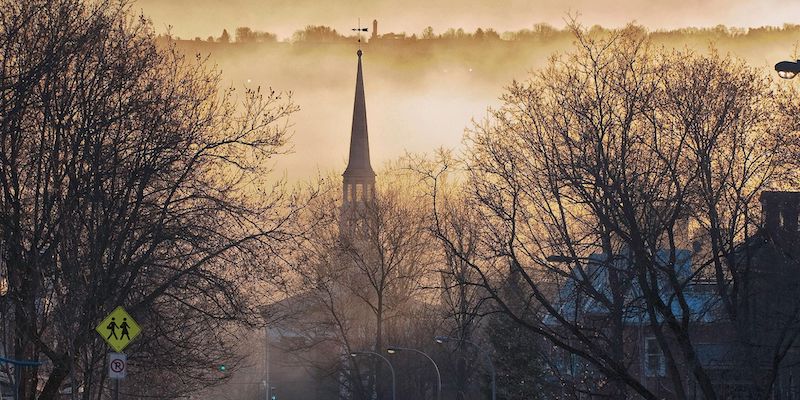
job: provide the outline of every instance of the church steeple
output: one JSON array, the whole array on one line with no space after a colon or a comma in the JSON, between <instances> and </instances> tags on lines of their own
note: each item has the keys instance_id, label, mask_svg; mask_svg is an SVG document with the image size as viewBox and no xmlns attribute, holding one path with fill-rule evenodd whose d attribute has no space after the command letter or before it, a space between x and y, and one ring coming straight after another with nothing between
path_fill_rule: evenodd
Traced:
<instances>
[{"instance_id":1,"label":"church steeple","mask_svg":"<svg viewBox=\"0 0 800 400\"><path fill-rule=\"evenodd\" d=\"M358 57L358 61L355 96L352 123L348 165L344 173L344 177L351 176L375 176L370 163L368 132L362 67L361 57L363 53L359 48L357 53Z\"/></svg>"},{"instance_id":2,"label":"church steeple","mask_svg":"<svg viewBox=\"0 0 800 400\"><path fill-rule=\"evenodd\" d=\"M363 52L359 49L357 53L358 59L355 96L351 132L348 165L343 174L343 189L342 210L340 224L341 231L349 230L363 214L359 215L358 210L362 210L366 204L374 199L375 174L370 164L369 146L363 76L361 59Z\"/></svg>"}]
</instances>

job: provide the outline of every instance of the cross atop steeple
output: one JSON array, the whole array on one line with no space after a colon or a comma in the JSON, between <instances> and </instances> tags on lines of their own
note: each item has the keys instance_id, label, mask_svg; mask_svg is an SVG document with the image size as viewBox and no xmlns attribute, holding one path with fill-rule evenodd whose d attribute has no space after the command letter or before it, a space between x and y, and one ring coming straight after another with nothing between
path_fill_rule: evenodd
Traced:
<instances>
[{"instance_id":1,"label":"cross atop steeple","mask_svg":"<svg viewBox=\"0 0 800 400\"><path fill-rule=\"evenodd\" d=\"M361 32L367 32L368 30L368 28L362 28L360 22L360 17L358 20L358 28L354 28L350 30L355 31L359 32L358 33L358 37L359 49L360 51L361 43Z\"/></svg>"}]
</instances>

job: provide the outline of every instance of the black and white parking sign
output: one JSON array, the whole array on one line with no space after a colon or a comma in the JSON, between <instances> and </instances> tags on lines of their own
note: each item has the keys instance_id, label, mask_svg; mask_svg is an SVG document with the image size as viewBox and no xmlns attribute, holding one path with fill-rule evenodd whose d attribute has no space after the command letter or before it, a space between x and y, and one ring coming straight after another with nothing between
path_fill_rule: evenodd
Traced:
<instances>
[{"instance_id":1,"label":"black and white parking sign","mask_svg":"<svg viewBox=\"0 0 800 400\"><path fill-rule=\"evenodd\" d=\"M127 370L127 359L125 354L121 353L109 353L109 358L108 363L109 367L108 374L110 379L121 379L125 378Z\"/></svg>"}]
</instances>

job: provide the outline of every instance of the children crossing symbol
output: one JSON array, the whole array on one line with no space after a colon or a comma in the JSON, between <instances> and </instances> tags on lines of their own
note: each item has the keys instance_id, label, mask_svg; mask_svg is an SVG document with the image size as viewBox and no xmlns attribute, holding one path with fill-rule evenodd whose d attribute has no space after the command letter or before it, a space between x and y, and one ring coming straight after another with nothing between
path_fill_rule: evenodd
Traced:
<instances>
[{"instance_id":1,"label":"children crossing symbol","mask_svg":"<svg viewBox=\"0 0 800 400\"><path fill-rule=\"evenodd\" d=\"M138 336L141 330L135 320L121 307L118 307L108 315L95 329L107 343L111 347L117 352L121 352L133 340Z\"/></svg>"}]
</instances>

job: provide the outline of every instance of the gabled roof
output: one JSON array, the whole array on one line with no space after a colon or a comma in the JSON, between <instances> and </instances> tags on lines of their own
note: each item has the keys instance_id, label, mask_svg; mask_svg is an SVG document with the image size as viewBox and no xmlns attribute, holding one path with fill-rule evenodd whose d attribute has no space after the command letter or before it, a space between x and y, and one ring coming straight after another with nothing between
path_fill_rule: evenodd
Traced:
<instances>
[{"instance_id":1,"label":"gabled roof","mask_svg":"<svg viewBox=\"0 0 800 400\"><path fill-rule=\"evenodd\" d=\"M600 298L612 299L612 293L609 281L609 269L614 268L622 274L632 277L631 261L626 256L617 256L614 260L606 261L607 255L595 253L591 255L581 271L574 267L570 273L573 277L560 288L554 301L560 314L566 317L574 316L578 304L578 318L589 316L603 316L609 313L608 308ZM682 292L693 320L708 323L716 321L719 300L711 286L693 280L691 262L691 251L680 249L675 251L675 263L668 262L670 253L663 249L656 254L656 259L661 261L663 267L671 266L675 271L680 284L686 286ZM625 324L642 325L650 322L642 289L635 278L631 278L623 282L625 294L624 317ZM673 314L679 318L684 314L674 291L665 279L659 286L661 299L671 307ZM589 287L576 291L576 282L591 282L591 288L598 294L593 297L588 295ZM558 325L557 320L549 314L544 322L549 325Z\"/></svg>"}]
</instances>

